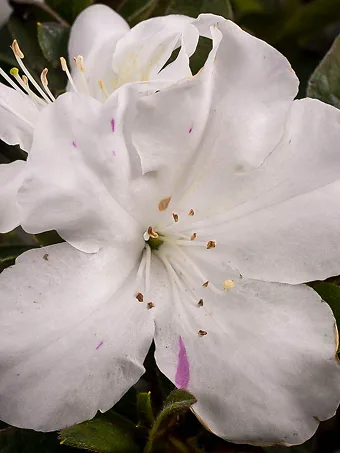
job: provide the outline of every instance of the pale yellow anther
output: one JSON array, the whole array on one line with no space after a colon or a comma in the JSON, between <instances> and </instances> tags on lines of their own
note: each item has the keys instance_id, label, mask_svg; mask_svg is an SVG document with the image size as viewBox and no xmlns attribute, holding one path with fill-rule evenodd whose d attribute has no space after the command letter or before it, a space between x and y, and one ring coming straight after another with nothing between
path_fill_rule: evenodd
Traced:
<instances>
[{"instance_id":1,"label":"pale yellow anther","mask_svg":"<svg viewBox=\"0 0 340 453\"><path fill-rule=\"evenodd\" d=\"M28 77L27 79L26 75L22 75L22 79L25 85L28 86L29 85L28 81Z\"/></svg>"},{"instance_id":2,"label":"pale yellow anther","mask_svg":"<svg viewBox=\"0 0 340 453\"><path fill-rule=\"evenodd\" d=\"M46 87L48 86L48 81L47 77L48 69L46 68L45 67L41 73L41 77L40 75L41 81L43 86Z\"/></svg>"},{"instance_id":3,"label":"pale yellow anther","mask_svg":"<svg viewBox=\"0 0 340 453\"><path fill-rule=\"evenodd\" d=\"M24 55L20 48L18 43L17 40L14 40L11 47L12 51L13 51L14 55L21 59L25 58L24 57Z\"/></svg>"},{"instance_id":4,"label":"pale yellow anther","mask_svg":"<svg viewBox=\"0 0 340 453\"><path fill-rule=\"evenodd\" d=\"M155 239L158 238L158 233L153 230L152 226L148 227L148 228L147 232L150 237Z\"/></svg>"},{"instance_id":5,"label":"pale yellow anther","mask_svg":"<svg viewBox=\"0 0 340 453\"><path fill-rule=\"evenodd\" d=\"M190 211L188 213L189 216L194 216L195 213L193 209L190 209Z\"/></svg>"},{"instance_id":6,"label":"pale yellow anther","mask_svg":"<svg viewBox=\"0 0 340 453\"><path fill-rule=\"evenodd\" d=\"M225 280L223 283L224 289L230 289L234 287L235 286L235 282L232 280Z\"/></svg>"},{"instance_id":7,"label":"pale yellow anther","mask_svg":"<svg viewBox=\"0 0 340 453\"><path fill-rule=\"evenodd\" d=\"M196 239L197 237L197 233L193 233L190 238L190 241L192 241Z\"/></svg>"},{"instance_id":8,"label":"pale yellow anther","mask_svg":"<svg viewBox=\"0 0 340 453\"><path fill-rule=\"evenodd\" d=\"M179 216L175 213L172 214L172 215L175 222L177 223L179 219Z\"/></svg>"},{"instance_id":9,"label":"pale yellow anther","mask_svg":"<svg viewBox=\"0 0 340 453\"><path fill-rule=\"evenodd\" d=\"M169 197L162 199L158 204L158 208L161 212L166 210L167 209L169 204L171 200L171 197Z\"/></svg>"},{"instance_id":10,"label":"pale yellow anther","mask_svg":"<svg viewBox=\"0 0 340 453\"><path fill-rule=\"evenodd\" d=\"M62 70L65 72L66 72L68 68L67 65L66 59L64 57L60 57L60 61Z\"/></svg>"},{"instance_id":11,"label":"pale yellow anther","mask_svg":"<svg viewBox=\"0 0 340 453\"><path fill-rule=\"evenodd\" d=\"M86 71L85 70L84 61L84 57L80 55L76 57L75 60L77 68L78 69L82 72Z\"/></svg>"},{"instance_id":12,"label":"pale yellow anther","mask_svg":"<svg viewBox=\"0 0 340 453\"><path fill-rule=\"evenodd\" d=\"M216 241L211 240L207 242L206 247L208 249L215 248L216 246Z\"/></svg>"}]
</instances>

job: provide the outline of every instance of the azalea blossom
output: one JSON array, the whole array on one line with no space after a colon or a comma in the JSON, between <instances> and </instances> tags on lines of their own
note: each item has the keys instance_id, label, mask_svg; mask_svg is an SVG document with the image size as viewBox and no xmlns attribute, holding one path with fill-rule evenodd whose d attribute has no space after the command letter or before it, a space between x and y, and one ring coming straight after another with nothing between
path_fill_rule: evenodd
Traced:
<instances>
[{"instance_id":1,"label":"azalea blossom","mask_svg":"<svg viewBox=\"0 0 340 453\"><path fill-rule=\"evenodd\" d=\"M142 22L131 29L122 17L105 5L93 5L85 10L79 15L72 28L69 45L70 67L61 55L61 65L69 80L68 90L84 93L103 102L120 86L127 83L153 81L155 85L140 86L140 90L156 91L178 80L192 76L189 64L189 58L196 49L199 33L189 17L177 15L153 18ZM29 152L35 126L39 120L39 112L56 100L48 85L47 68L42 71L40 84L37 83L24 64L24 54L20 48L18 42L14 40L12 48L20 69L23 74L21 78L18 68L12 68L11 74L15 81L0 68L0 74L11 87L0 83L0 112L1 118L0 139L11 145L19 144L24 151ZM0 165L0 184L4 189L0 195L0 232L4 233L11 230L20 224L20 213L16 199L17 191L24 178L25 162L20 162ZM181 45L181 49L175 61L164 67L174 50Z\"/></svg>"},{"instance_id":2,"label":"azalea blossom","mask_svg":"<svg viewBox=\"0 0 340 453\"><path fill-rule=\"evenodd\" d=\"M28 161L26 179L18 194L26 231L33 233L56 229L66 242L26 252L0 276L1 309L0 322L0 418L13 425L45 431L58 429L90 418L111 408L144 373L143 362L153 340L156 348L155 357L159 369L178 387L188 389L198 399L192 410L209 430L230 441L265 445L301 443L313 435L320 421L333 416L340 398L340 370L336 357L338 344L335 320L329 307L305 282L339 274L340 156L338 149L340 134L340 111L313 99L294 100L299 82L286 59L272 47L241 30L236 24L212 15L202 15L193 23L200 33L212 39L213 47L204 68L194 77L186 79L153 94L142 96L137 84L124 84L104 103L79 93L65 93L41 112Z\"/></svg>"}]
</instances>

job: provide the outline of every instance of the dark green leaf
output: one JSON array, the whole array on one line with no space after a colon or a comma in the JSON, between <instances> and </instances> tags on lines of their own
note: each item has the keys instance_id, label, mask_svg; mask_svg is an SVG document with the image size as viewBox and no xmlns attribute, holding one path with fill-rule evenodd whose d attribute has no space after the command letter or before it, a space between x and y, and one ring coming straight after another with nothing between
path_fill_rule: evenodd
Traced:
<instances>
[{"instance_id":1,"label":"dark green leaf","mask_svg":"<svg viewBox=\"0 0 340 453\"><path fill-rule=\"evenodd\" d=\"M143 20L145 20L151 16L154 10L158 4L158 0L124 0L119 6L117 10L121 16L125 18L129 23L132 26Z\"/></svg>"},{"instance_id":2,"label":"dark green leaf","mask_svg":"<svg viewBox=\"0 0 340 453\"><path fill-rule=\"evenodd\" d=\"M154 422L155 420L152 407L151 400L151 392L141 392L137 394L137 409L139 424L142 425L149 425L151 426Z\"/></svg>"},{"instance_id":3,"label":"dark green leaf","mask_svg":"<svg viewBox=\"0 0 340 453\"><path fill-rule=\"evenodd\" d=\"M154 423L150 432L148 442L145 448L144 452L149 453L152 451L154 442L161 436L163 435L167 427L166 422L183 412L188 411L193 404L197 402L196 398L189 392L185 390L175 389L170 394L165 401L163 408L156 419Z\"/></svg>"},{"instance_id":4,"label":"dark green leaf","mask_svg":"<svg viewBox=\"0 0 340 453\"><path fill-rule=\"evenodd\" d=\"M57 23L53 22L49 22L45 23L38 23L38 41L43 54L46 59L55 67L59 67L60 63L60 56L67 57L67 50L69 35L70 31L69 28Z\"/></svg>"},{"instance_id":5,"label":"dark green leaf","mask_svg":"<svg viewBox=\"0 0 340 453\"><path fill-rule=\"evenodd\" d=\"M196 17L201 13L211 13L222 16L226 18L232 19L233 15L231 5L229 0L189 0L185 1L181 0L171 0L171 1L166 11L166 14L182 14L194 17Z\"/></svg>"},{"instance_id":6,"label":"dark green leaf","mask_svg":"<svg viewBox=\"0 0 340 453\"><path fill-rule=\"evenodd\" d=\"M340 36L338 36L329 51L315 70L309 81L307 91L307 96L318 99L334 106L340 109Z\"/></svg>"},{"instance_id":7,"label":"dark green leaf","mask_svg":"<svg viewBox=\"0 0 340 453\"><path fill-rule=\"evenodd\" d=\"M94 3L93 0L46 0L46 3L54 10L64 19L69 23L72 24L77 16L81 11Z\"/></svg>"},{"instance_id":8,"label":"dark green leaf","mask_svg":"<svg viewBox=\"0 0 340 453\"><path fill-rule=\"evenodd\" d=\"M59 434L60 443L65 445L94 451L100 453L138 453L140 450L134 439L134 425L127 420L117 414L114 421L111 412L110 421L103 418L99 418L92 420L61 430Z\"/></svg>"},{"instance_id":9,"label":"dark green leaf","mask_svg":"<svg viewBox=\"0 0 340 453\"><path fill-rule=\"evenodd\" d=\"M329 304L332 309L338 325L340 328L340 287L333 283L323 282L312 283L311 285L315 291L319 294L322 299Z\"/></svg>"},{"instance_id":10,"label":"dark green leaf","mask_svg":"<svg viewBox=\"0 0 340 453\"><path fill-rule=\"evenodd\" d=\"M1 245L0 248L0 263L3 263L7 261L14 260L22 253L29 250L33 248L37 248L37 246L27 245Z\"/></svg>"}]
</instances>

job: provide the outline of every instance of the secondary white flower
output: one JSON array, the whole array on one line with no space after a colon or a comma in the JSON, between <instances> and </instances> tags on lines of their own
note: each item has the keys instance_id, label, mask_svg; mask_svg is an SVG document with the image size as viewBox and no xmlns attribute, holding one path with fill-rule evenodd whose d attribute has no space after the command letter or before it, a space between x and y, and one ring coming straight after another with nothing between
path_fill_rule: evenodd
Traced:
<instances>
[{"instance_id":1,"label":"secondary white flower","mask_svg":"<svg viewBox=\"0 0 340 453\"><path fill-rule=\"evenodd\" d=\"M61 64L69 79L68 89L84 93L105 102L111 93L124 83L153 81L154 84L141 85L140 90L156 91L183 78L190 77L189 58L196 48L199 36L199 32L195 26L190 24L191 18L184 16L173 16L153 18L142 22L130 30L126 21L106 5L95 5L88 8L81 13L72 27L69 46L71 74L64 58L61 59ZM29 152L35 127L41 110L56 99L49 89L46 68L41 75L41 86L36 82L25 66L23 60L24 55L16 41L13 42L13 50L19 66L23 73L23 80L15 67L11 72L15 79L16 83L0 68L0 73L13 88L0 83L0 138L10 145L19 144L24 151ZM17 191L24 177L24 162L0 165L0 185L3 189L0 195L0 232L8 232L20 224L20 214L16 200ZM176 60L163 69L174 49L181 46L181 50ZM30 85L34 85L39 96L32 92Z\"/></svg>"},{"instance_id":2,"label":"secondary white flower","mask_svg":"<svg viewBox=\"0 0 340 453\"><path fill-rule=\"evenodd\" d=\"M340 133L340 111L311 99L292 102L297 90L297 80L285 58L267 44L247 34L231 22L205 14L196 23L200 32L213 38L213 49L204 68L197 76L142 99L135 85L126 85L117 90L105 104L77 93L67 93L41 113L28 163L28 177L19 193L25 215L24 228L31 233L54 229L68 242L25 253L0 276L1 305L0 328L0 418L14 425L48 431L93 417L97 410L106 411L144 374L143 361L153 338L156 345L156 361L161 371L179 387L187 388L199 399L193 411L215 434L236 442L299 444L312 436L320 421L333 416L340 397L340 371L335 357L337 346L335 321L330 309L304 281L320 279L339 273L340 159L338 148Z\"/></svg>"}]
</instances>

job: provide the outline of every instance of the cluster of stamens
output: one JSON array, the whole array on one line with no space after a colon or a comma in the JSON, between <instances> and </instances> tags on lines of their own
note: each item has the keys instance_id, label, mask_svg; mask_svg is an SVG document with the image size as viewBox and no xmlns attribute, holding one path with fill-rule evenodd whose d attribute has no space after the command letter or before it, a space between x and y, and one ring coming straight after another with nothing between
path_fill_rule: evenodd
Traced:
<instances>
[{"instance_id":1,"label":"cluster of stamens","mask_svg":"<svg viewBox=\"0 0 340 453\"><path fill-rule=\"evenodd\" d=\"M149 226L143 235L145 242L145 247L138 273L140 278L145 273L145 297L140 291L136 295L137 301L142 302L149 297L150 277L151 257L152 251L162 263L167 271L172 283L174 294L179 295L185 293L188 301L198 307L204 307L204 302L203 298L197 299L197 294L191 288L197 284L197 279L201 280L201 284L202 288L209 288L213 293L221 295L235 286L234 280L225 280L223 283L224 290L217 288L207 277L185 251L185 247L190 246L203 247L208 250L216 248L216 240L210 240L206 242L197 240L198 236L197 232L190 233L173 232L171 226L179 223L180 217L178 213L172 212L172 218L174 223L157 228ZM171 197L159 201L158 207L160 211L165 211L170 203ZM207 331L200 329L197 334L202 337L207 335ZM195 213L194 209L189 209L188 216L193 217ZM146 303L149 309L155 306L150 300ZM168 246L161 249L159 248L164 245Z\"/></svg>"},{"instance_id":2,"label":"cluster of stamens","mask_svg":"<svg viewBox=\"0 0 340 453\"><path fill-rule=\"evenodd\" d=\"M31 74L23 62L24 54L20 48L17 40L14 40L11 47L19 67L22 71L24 75L20 76L19 69L15 67L11 69L10 74L15 80L11 79L0 67L0 75L17 91L23 95L26 93L34 103L40 106L45 106L55 101L56 98L50 90L47 76L48 72L48 68L44 68L40 76L41 87ZM84 57L80 55L74 58L75 65L81 76L82 86L77 86L71 74L66 61L65 57L60 57L61 68L65 73L73 90L78 93L81 92L91 95L90 90L85 75ZM109 98L109 94L103 81L99 79L98 85L105 99ZM12 113L17 114L17 112Z\"/></svg>"}]
</instances>

